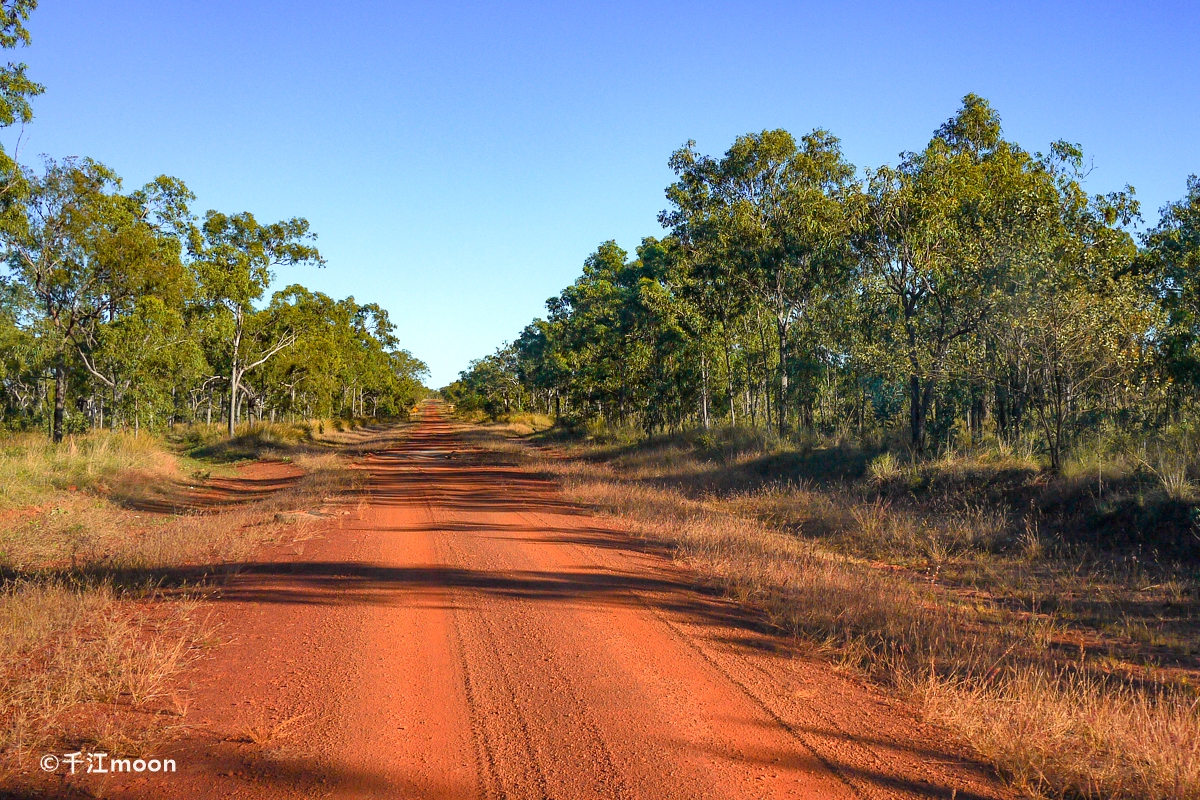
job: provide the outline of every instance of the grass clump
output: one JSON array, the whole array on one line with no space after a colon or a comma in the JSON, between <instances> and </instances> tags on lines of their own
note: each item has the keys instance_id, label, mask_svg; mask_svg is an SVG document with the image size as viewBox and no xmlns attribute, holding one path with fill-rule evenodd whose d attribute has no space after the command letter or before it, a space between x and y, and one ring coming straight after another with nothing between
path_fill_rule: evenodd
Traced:
<instances>
[{"instance_id":1,"label":"grass clump","mask_svg":"<svg viewBox=\"0 0 1200 800\"><path fill-rule=\"evenodd\" d=\"M69 490L94 490L104 492L117 478L134 476L151 480L167 480L178 474L178 458L153 437L100 431L84 436L70 436L60 445L55 445L39 434L19 434L0 440L0 509L10 509L42 503L54 493Z\"/></svg>"},{"instance_id":2,"label":"grass clump","mask_svg":"<svg viewBox=\"0 0 1200 800\"><path fill-rule=\"evenodd\" d=\"M1179 800L1196 797L1200 781L1200 718L1193 693L1170 688L1137 689L1078 670L1054 671L1024 667L991 682L934 682L913 689L930 717L960 732L1020 789L1034 796L1104 798L1159 798Z\"/></svg>"},{"instance_id":3,"label":"grass clump","mask_svg":"<svg viewBox=\"0 0 1200 800\"><path fill-rule=\"evenodd\" d=\"M9 582L0 592L0 751L12 763L58 742L87 742L96 738L97 729L82 711L104 704L109 715L122 708L132 711L152 708L170 695L174 679L194 657L209 631L207 620L194 602L179 598L158 604L133 603L109 585L74 585L62 580L22 580Z\"/></svg>"}]
</instances>

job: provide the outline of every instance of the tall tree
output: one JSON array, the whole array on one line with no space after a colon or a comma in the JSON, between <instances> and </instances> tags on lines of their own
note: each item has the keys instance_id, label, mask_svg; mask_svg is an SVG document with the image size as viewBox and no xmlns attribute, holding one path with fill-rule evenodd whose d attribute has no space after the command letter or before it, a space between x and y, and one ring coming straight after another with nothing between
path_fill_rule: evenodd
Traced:
<instances>
[{"instance_id":1,"label":"tall tree","mask_svg":"<svg viewBox=\"0 0 1200 800\"><path fill-rule=\"evenodd\" d=\"M1010 277L1009 270L1047 213L1056 213L1052 184L1038 178L1039 166L1035 159L1001 138L1000 118L982 98L968 94L959 113L940 128L923 152L907 154L898 168L884 167L869 173L866 234L861 245L868 271L864 295L884 305L876 318L884 324L874 345L878 363L899 361L895 368L907 374L910 439L917 450L925 449L928 417L939 383L945 380L949 360L978 330L991 313Z\"/></svg>"},{"instance_id":2,"label":"tall tree","mask_svg":"<svg viewBox=\"0 0 1200 800\"><path fill-rule=\"evenodd\" d=\"M30 98L42 94L45 87L31 80L26 74L27 64L9 62L0 68L0 127L7 127L17 123L26 124L32 121L33 116ZM12 49L30 44L31 38L25 24L31 13L37 6L36 0L0 0L0 49ZM16 170L15 154L10 155L0 145L0 176L4 176L4 182L0 189L0 194L7 195L18 186L13 180Z\"/></svg>"},{"instance_id":3,"label":"tall tree","mask_svg":"<svg viewBox=\"0 0 1200 800\"><path fill-rule=\"evenodd\" d=\"M838 139L820 128L802 138L799 144L787 131L775 130L739 137L720 161L693 155L689 146L671 159L682 180L667 192L676 208L662 217L681 226L678 233L689 242L707 239L708 266L714 253L746 291L769 311L773 320L778 351L778 423L781 433L787 428L787 413L782 413L789 405L789 341L795 324L845 286L854 263L850 249L855 170L842 156ZM710 276L707 280L718 293L729 295L720 276Z\"/></svg>"},{"instance_id":4,"label":"tall tree","mask_svg":"<svg viewBox=\"0 0 1200 800\"><path fill-rule=\"evenodd\" d=\"M249 211L231 215L209 210L201 225L191 232L189 247L202 295L214 312L224 317L229 329L223 352L229 396L228 433L233 437L242 398L242 379L295 342L295 330L273 326L268 317L256 316L253 303L261 298L274 277L272 270L277 267L304 264L325 265L319 251L310 242L316 238L305 219L296 218L267 225L260 224Z\"/></svg>"},{"instance_id":5,"label":"tall tree","mask_svg":"<svg viewBox=\"0 0 1200 800\"><path fill-rule=\"evenodd\" d=\"M1168 316L1168 326L1164 332L1163 343L1166 372L1175 381L1193 391L1200 386L1200 178L1193 174L1188 178L1185 196L1179 201L1169 203L1162 209L1159 223L1144 236L1145 252L1141 261L1144 273L1151 281L1159 300Z\"/></svg>"}]
</instances>

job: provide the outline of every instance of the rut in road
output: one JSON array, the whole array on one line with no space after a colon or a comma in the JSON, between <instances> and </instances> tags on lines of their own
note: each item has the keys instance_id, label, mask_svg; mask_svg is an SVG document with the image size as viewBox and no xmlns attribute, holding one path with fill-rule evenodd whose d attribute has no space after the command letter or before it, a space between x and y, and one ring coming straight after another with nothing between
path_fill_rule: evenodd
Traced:
<instances>
[{"instance_id":1,"label":"rut in road","mask_svg":"<svg viewBox=\"0 0 1200 800\"><path fill-rule=\"evenodd\" d=\"M515 798L744 798L1004 797L991 780L912 717L819 662L797 656L744 610L703 590L686 570L565 500L551 482L469 446L461 430L430 404L410 436L397 447L366 457L367 487L348 518L300 557L251 564L222 592L220 612L234 641L202 669L196 688L197 734L178 753L184 774L168 788L145 779L108 796ZM256 713L274 720L305 719L293 733L255 743L234 736Z\"/></svg>"}]
</instances>

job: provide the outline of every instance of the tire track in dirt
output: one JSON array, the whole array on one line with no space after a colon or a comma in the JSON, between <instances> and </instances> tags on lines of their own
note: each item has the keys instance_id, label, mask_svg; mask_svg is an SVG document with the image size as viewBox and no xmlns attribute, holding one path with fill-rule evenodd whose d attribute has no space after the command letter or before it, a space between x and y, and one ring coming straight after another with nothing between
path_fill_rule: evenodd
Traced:
<instances>
[{"instance_id":1,"label":"tire track in dirt","mask_svg":"<svg viewBox=\"0 0 1200 800\"><path fill-rule=\"evenodd\" d=\"M489 703L476 703L477 708L490 708L492 713L473 715L490 752L495 750L494 742L517 737L523 745L521 753L527 762L496 765L497 779L484 797L565 797L586 796L624 798L625 791L606 744L586 707L573 692L571 683L539 632L550 627L535 605L518 597L484 598L477 601L484 611L459 620L459 624L474 630L479 646L471 649L478 662L465 658L468 683L475 683L474 673L490 674L495 677ZM464 553L443 535L441 541L448 554L446 561L461 568L482 567L495 575L513 571L519 567L511 557L497 551ZM522 652L541 652L536 664L538 676L521 675L523 664L507 655ZM558 773L550 786L542 762L577 764L577 771ZM515 734L505 737L502 725L488 731L487 721L507 717ZM554 714L548 714L533 701L546 695L555 698ZM545 692L518 692L513 688L523 684L528 688L534 681L545 685ZM572 720L572 730L555 731L557 720ZM443 515L435 515L436 522L448 528L454 524ZM528 772L532 786L523 786L518 776ZM567 748L570 754L553 752Z\"/></svg>"},{"instance_id":2,"label":"tire track in dirt","mask_svg":"<svg viewBox=\"0 0 1200 800\"><path fill-rule=\"evenodd\" d=\"M842 770L837 763L837 755L845 756L847 750L852 750L853 761L870 762L878 773L887 770L887 763L870 748L859 746L833 720L813 709L808 709L821 723L845 738L835 754L829 753L810 737L805 735L800 726L786 718L755 690L750 687L752 682L741 679L734 674L746 670L758 673L759 682L771 680L776 677L759 665L754 664L729 652L724 653L724 658L703 642L701 637L687 635L676 622L642 598L638 598L644 608L667 628L679 642L692 650L731 683L766 714L833 773L837 774L858 797L871 797L880 796L871 786ZM597 553L574 544L580 559L598 568L612 568L613 563L604 563L606 553ZM530 512L522 515L534 527L547 525L545 516ZM610 562L616 558L610 556L606 561Z\"/></svg>"}]
</instances>

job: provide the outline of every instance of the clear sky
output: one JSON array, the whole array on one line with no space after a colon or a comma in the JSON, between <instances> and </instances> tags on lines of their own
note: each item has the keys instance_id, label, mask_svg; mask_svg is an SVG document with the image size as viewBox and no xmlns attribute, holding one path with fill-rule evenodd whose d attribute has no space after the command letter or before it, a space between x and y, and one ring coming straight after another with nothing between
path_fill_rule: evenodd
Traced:
<instances>
[{"instance_id":1,"label":"clear sky","mask_svg":"<svg viewBox=\"0 0 1200 800\"><path fill-rule=\"evenodd\" d=\"M576 277L587 254L610 237L631 251L644 235L657 235L670 151L693 138L704 152L720 154L738 134L779 126L800 134L821 125L842 138L848 159L863 167L895 161L899 151L920 148L968 91L986 96L1001 113L1007 135L1033 151L1061 138L1081 144L1094 162L1088 188L1098 192L1134 185L1150 223L1163 203L1183 196L1186 176L1200 170L1200 3L1002 3L499 3L117 0L44 0L29 22L34 45L16 54L48 91L35 101L35 122L24 130L20 157L88 155L118 170L130 189L163 172L183 179L197 195L197 210L251 211L263 222L298 215L309 218L329 267L285 269L279 279L388 307L406 347L429 363L435 388L521 330L548 298Z\"/></svg>"}]
</instances>

